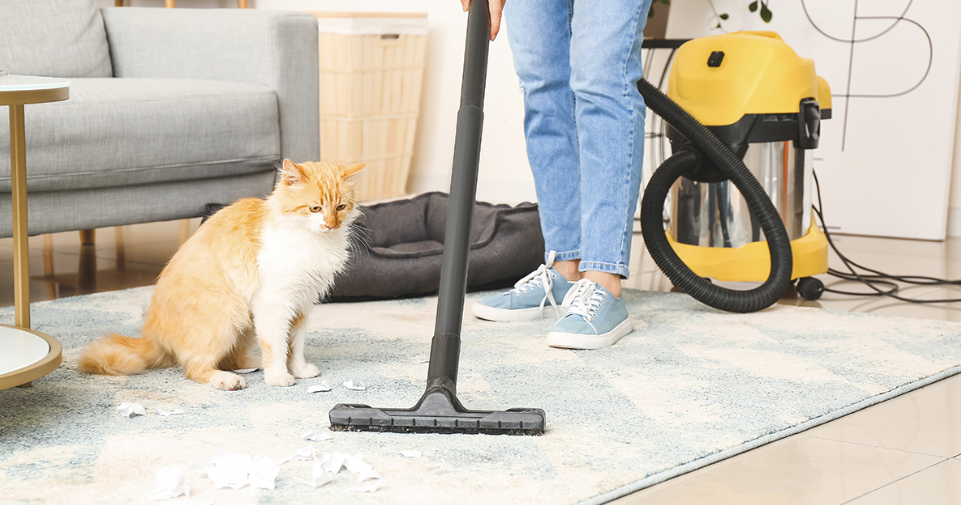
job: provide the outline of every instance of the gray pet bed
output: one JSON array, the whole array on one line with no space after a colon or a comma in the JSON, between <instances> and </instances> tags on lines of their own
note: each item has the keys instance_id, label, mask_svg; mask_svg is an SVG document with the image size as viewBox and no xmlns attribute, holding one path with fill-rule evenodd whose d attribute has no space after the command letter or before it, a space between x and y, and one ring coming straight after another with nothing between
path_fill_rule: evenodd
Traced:
<instances>
[{"instance_id":1,"label":"gray pet bed","mask_svg":"<svg viewBox=\"0 0 961 505\"><path fill-rule=\"evenodd\" d=\"M410 199L359 207L363 215L355 221L353 229L355 245L345 270L336 279L328 301L359 301L429 295L438 291L449 198L447 193L431 192ZM536 203L523 203L514 207L477 202L472 221L468 290L475 291L508 287L544 262L544 246ZM224 204L208 204L202 222L222 208Z\"/></svg>"},{"instance_id":2,"label":"gray pet bed","mask_svg":"<svg viewBox=\"0 0 961 505\"><path fill-rule=\"evenodd\" d=\"M366 238L367 248L360 244L354 248L345 271L336 278L330 301L343 301L393 298L427 295L438 291L449 198L447 193L431 192L411 199L389 202L361 208L363 215L354 223L356 239ZM544 247L536 204L523 203L515 207L478 202L475 206L472 224L468 289L473 291L509 286L538 267L544 260Z\"/></svg>"}]
</instances>

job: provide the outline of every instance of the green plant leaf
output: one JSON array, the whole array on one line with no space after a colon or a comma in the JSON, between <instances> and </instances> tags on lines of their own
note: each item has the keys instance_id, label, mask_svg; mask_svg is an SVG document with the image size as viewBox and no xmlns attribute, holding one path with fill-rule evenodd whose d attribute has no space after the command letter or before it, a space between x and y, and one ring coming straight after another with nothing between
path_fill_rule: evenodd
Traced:
<instances>
[{"instance_id":1,"label":"green plant leaf","mask_svg":"<svg viewBox=\"0 0 961 505\"><path fill-rule=\"evenodd\" d=\"M723 20L727 20L729 19L729 15L727 13L723 13L718 16Z\"/></svg>"},{"instance_id":2,"label":"green plant leaf","mask_svg":"<svg viewBox=\"0 0 961 505\"><path fill-rule=\"evenodd\" d=\"M749 11L752 12L752 13L757 11L758 7L758 1L756 0L749 4Z\"/></svg>"},{"instance_id":3,"label":"green plant leaf","mask_svg":"<svg viewBox=\"0 0 961 505\"><path fill-rule=\"evenodd\" d=\"M715 28L718 29L722 29L722 25L719 23L718 23Z\"/></svg>"},{"instance_id":4,"label":"green plant leaf","mask_svg":"<svg viewBox=\"0 0 961 505\"><path fill-rule=\"evenodd\" d=\"M653 4L649 9L647 17L649 18L649 19L654 17L655 13L654 14Z\"/></svg>"},{"instance_id":5,"label":"green plant leaf","mask_svg":"<svg viewBox=\"0 0 961 505\"><path fill-rule=\"evenodd\" d=\"M665 5L670 5L670 0L660 0L661 3Z\"/></svg>"},{"instance_id":6,"label":"green plant leaf","mask_svg":"<svg viewBox=\"0 0 961 505\"><path fill-rule=\"evenodd\" d=\"M772 11L768 8L766 4L761 4L761 10L760 15L763 21L767 23L771 22L773 15Z\"/></svg>"}]
</instances>

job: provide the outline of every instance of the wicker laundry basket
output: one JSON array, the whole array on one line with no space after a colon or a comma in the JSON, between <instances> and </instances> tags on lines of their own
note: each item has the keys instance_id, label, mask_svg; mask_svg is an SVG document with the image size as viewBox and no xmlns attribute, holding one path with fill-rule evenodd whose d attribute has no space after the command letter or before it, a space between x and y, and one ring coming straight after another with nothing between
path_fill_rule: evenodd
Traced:
<instances>
[{"instance_id":1,"label":"wicker laundry basket","mask_svg":"<svg viewBox=\"0 0 961 505\"><path fill-rule=\"evenodd\" d=\"M357 180L354 191L358 200L366 201L405 195L419 112L426 50L427 28L426 13L377 13L315 12L319 23L321 160L336 164L368 163Z\"/></svg>"}]
</instances>

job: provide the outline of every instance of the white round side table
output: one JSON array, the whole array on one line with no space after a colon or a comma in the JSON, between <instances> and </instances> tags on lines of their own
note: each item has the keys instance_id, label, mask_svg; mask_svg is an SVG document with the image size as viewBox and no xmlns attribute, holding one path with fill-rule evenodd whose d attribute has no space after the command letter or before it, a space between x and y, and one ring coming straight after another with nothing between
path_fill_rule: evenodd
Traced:
<instances>
[{"instance_id":1,"label":"white round side table","mask_svg":"<svg viewBox=\"0 0 961 505\"><path fill-rule=\"evenodd\" d=\"M12 75L0 78L0 106L9 106L11 171L13 222L15 314L15 326L0 325L0 389L16 386L28 386L31 381L43 376L57 367L62 360L62 348L56 339L30 329L29 290L29 257L27 249L27 202L26 179L26 154L24 124L24 105L65 100L69 98L69 80L52 78ZM45 354L39 357L45 348Z\"/></svg>"}]
</instances>

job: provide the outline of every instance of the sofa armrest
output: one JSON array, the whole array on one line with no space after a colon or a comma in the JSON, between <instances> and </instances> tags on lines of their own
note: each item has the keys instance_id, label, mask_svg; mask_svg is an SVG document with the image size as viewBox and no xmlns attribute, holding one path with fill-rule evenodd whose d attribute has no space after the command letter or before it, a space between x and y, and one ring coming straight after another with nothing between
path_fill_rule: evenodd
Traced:
<instances>
[{"instance_id":1,"label":"sofa armrest","mask_svg":"<svg viewBox=\"0 0 961 505\"><path fill-rule=\"evenodd\" d=\"M108 40L115 77L142 78L180 78L235 81L266 85L276 93L279 109L282 157L299 161L315 161L320 159L318 30L316 17L306 13L240 9L104 8L102 12Z\"/></svg>"}]
</instances>

